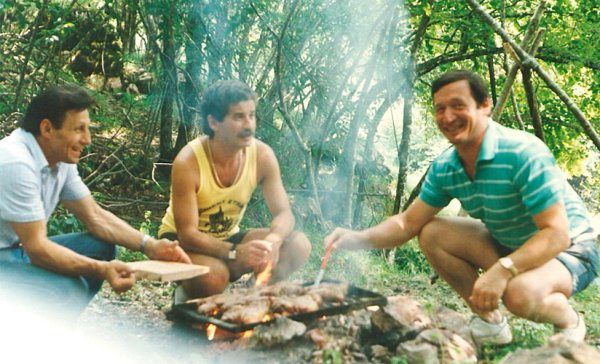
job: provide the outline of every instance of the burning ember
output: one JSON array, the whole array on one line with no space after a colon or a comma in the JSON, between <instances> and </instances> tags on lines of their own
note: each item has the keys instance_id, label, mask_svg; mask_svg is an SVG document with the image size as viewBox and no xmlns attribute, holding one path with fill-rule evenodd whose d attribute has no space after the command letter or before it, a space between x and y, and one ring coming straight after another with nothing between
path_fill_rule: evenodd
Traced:
<instances>
[{"instance_id":1,"label":"burning ember","mask_svg":"<svg viewBox=\"0 0 600 364\"><path fill-rule=\"evenodd\" d=\"M256 278L255 287L263 287L267 285L272 275L272 270L273 266L271 261L270 260L268 264L266 267L262 272L258 273Z\"/></svg>"},{"instance_id":2,"label":"burning ember","mask_svg":"<svg viewBox=\"0 0 600 364\"><path fill-rule=\"evenodd\" d=\"M210 323L206 329L206 332L208 340L211 341L214 339L216 332L217 328L216 325Z\"/></svg>"}]
</instances>

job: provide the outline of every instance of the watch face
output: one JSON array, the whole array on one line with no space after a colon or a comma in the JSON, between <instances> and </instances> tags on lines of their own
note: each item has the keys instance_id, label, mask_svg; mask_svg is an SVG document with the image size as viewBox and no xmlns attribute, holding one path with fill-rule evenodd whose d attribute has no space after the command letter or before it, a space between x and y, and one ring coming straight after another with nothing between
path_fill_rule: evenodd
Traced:
<instances>
[{"instance_id":1,"label":"watch face","mask_svg":"<svg viewBox=\"0 0 600 364\"><path fill-rule=\"evenodd\" d=\"M235 249L229 251L229 256L228 256L230 260L235 260L236 258L236 253L237 253Z\"/></svg>"}]
</instances>

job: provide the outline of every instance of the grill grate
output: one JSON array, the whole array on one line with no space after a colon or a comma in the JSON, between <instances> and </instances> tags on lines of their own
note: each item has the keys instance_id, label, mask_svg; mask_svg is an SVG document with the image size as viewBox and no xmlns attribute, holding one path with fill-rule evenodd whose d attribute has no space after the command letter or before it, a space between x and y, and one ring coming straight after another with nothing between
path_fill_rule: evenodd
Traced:
<instances>
[{"instance_id":1,"label":"grill grate","mask_svg":"<svg viewBox=\"0 0 600 364\"><path fill-rule=\"evenodd\" d=\"M286 317L296 321L304 322L321 317L345 313L371 306L384 306L388 303L386 297L374 292L362 289L352 285L349 285L347 294L343 302L329 302L323 303L319 309L315 311L286 315ZM239 333L245 331L250 330L259 325L268 324L276 318L267 321L250 323L233 323L210 316L203 315L197 312L197 303L186 303L173 306L171 310L166 314L168 319L191 325L196 324L213 324L218 327L234 333ZM314 282L309 282L302 284L309 287ZM338 283L340 282L324 280L323 282Z\"/></svg>"}]
</instances>

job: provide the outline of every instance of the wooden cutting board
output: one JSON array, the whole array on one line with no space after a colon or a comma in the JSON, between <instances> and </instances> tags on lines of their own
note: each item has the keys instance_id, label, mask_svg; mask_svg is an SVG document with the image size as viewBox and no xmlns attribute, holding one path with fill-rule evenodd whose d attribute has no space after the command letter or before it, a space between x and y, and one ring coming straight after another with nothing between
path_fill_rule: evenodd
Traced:
<instances>
[{"instance_id":1,"label":"wooden cutting board","mask_svg":"<svg viewBox=\"0 0 600 364\"><path fill-rule=\"evenodd\" d=\"M126 263L135 273L137 278L164 282L184 280L208 273L210 267L199 265L172 262L148 260L146 261L130 262Z\"/></svg>"}]
</instances>

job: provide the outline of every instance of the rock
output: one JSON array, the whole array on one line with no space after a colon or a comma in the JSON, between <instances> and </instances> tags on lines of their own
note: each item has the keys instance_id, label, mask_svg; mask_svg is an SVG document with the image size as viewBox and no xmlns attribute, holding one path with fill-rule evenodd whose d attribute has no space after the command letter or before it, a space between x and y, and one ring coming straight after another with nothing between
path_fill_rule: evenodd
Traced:
<instances>
[{"instance_id":1,"label":"rock","mask_svg":"<svg viewBox=\"0 0 600 364\"><path fill-rule=\"evenodd\" d=\"M318 329L313 329L307 332L306 335L315 345L317 348L322 349L325 347L329 339L327 335L321 330L317 328Z\"/></svg>"},{"instance_id":2,"label":"rock","mask_svg":"<svg viewBox=\"0 0 600 364\"><path fill-rule=\"evenodd\" d=\"M600 350L585 343L581 343L573 342L563 335L555 335L550 340L548 344L544 346L532 349L526 350L521 349L514 352L503 358L500 364L549 364L570 363L568 364L600 363Z\"/></svg>"},{"instance_id":3,"label":"rock","mask_svg":"<svg viewBox=\"0 0 600 364\"><path fill-rule=\"evenodd\" d=\"M405 296L388 297L388 304L381 309L372 313L371 318L371 323L383 333L399 329L402 336L407 336L411 333L417 333L430 326L431 321L423 311L419 303Z\"/></svg>"},{"instance_id":4,"label":"rock","mask_svg":"<svg viewBox=\"0 0 600 364\"><path fill-rule=\"evenodd\" d=\"M382 359L388 358L391 356L391 352L385 347L381 345L374 345L370 347L371 355L373 358Z\"/></svg>"},{"instance_id":5,"label":"rock","mask_svg":"<svg viewBox=\"0 0 600 364\"><path fill-rule=\"evenodd\" d=\"M401 343L396 350L396 354L400 355L404 355L409 363L437 364L440 363L438 356L438 348L434 345L424 342L418 342L417 340L413 340L407 342Z\"/></svg>"},{"instance_id":6,"label":"rock","mask_svg":"<svg viewBox=\"0 0 600 364\"><path fill-rule=\"evenodd\" d=\"M306 326L302 323L294 321L286 317L281 316L276 318L273 323L266 325L261 325L255 328L251 340L251 344L268 347L284 343L297 336L303 335L306 331Z\"/></svg>"},{"instance_id":7,"label":"rock","mask_svg":"<svg viewBox=\"0 0 600 364\"><path fill-rule=\"evenodd\" d=\"M474 346L474 342L472 340L467 317L464 315L451 309L441 306L437 307L432 315L432 326L436 328L445 329L458 334L464 339Z\"/></svg>"},{"instance_id":8,"label":"rock","mask_svg":"<svg viewBox=\"0 0 600 364\"><path fill-rule=\"evenodd\" d=\"M131 94L139 94L139 91L136 85L132 83L127 86L126 91L127 92Z\"/></svg>"},{"instance_id":9,"label":"rock","mask_svg":"<svg viewBox=\"0 0 600 364\"><path fill-rule=\"evenodd\" d=\"M106 89L110 91L115 91L122 88L122 84L120 78L116 77L111 77L107 79L106 84Z\"/></svg>"},{"instance_id":10,"label":"rock","mask_svg":"<svg viewBox=\"0 0 600 364\"><path fill-rule=\"evenodd\" d=\"M451 362L470 363L477 363L476 352L472 344L471 344L459 335L447 330L439 329L429 329L421 332L416 339L399 345L396 351L399 354L407 355L410 360L412 356L420 356L422 360L429 359L431 349L428 344L435 348L436 358L440 357Z\"/></svg>"}]
</instances>

